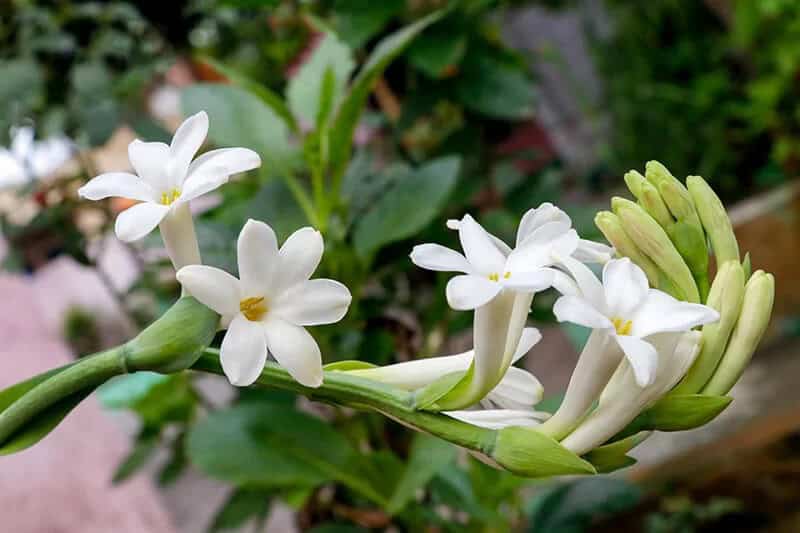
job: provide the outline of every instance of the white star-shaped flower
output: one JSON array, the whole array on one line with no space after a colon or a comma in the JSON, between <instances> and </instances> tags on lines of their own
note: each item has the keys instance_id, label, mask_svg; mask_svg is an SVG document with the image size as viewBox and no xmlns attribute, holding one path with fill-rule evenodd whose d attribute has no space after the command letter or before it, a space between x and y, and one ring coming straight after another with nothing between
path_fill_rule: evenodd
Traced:
<instances>
[{"instance_id":1,"label":"white star-shaped flower","mask_svg":"<svg viewBox=\"0 0 800 533\"><path fill-rule=\"evenodd\" d=\"M320 262L324 247L321 233L311 228L303 228L290 235L279 250L274 232L266 223L249 220L241 231L237 244L239 279L218 268L200 265L191 265L181 268L177 274L178 281L198 300L221 315L227 330L221 346L220 358L224 372L233 385L244 386L252 384L259 376L265 364L268 352L301 384L311 387L321 386L323 377L320 348L304 327L337 322L345 315L352 297L346 286L331 279L309 279Z\"/></svg>"}]
</instances>

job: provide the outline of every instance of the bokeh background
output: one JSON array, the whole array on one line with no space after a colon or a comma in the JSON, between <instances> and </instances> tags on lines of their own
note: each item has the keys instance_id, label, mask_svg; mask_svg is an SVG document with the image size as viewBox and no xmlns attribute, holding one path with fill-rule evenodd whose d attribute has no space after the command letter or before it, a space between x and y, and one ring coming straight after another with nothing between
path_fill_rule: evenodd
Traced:
<instances>
[{"instance_id":1,"label":"bokeh background","mask_svg":"<svg viewBox=\"0 0 800 533\"><path fill-rule=\"evenodd\" d=\"M76 188L100 172L128 169L127 144L135 138L166 141L184 116L205 108L212 119L208 146L246 146L260 152L264 165L193 205L205 262L235 271L235 237L247 217L268 221L282 238L301 225L314 224L325 232L326 254L320 273L347 282L356 297L344 324L314 329L327 361L357 358L380 364L458 351L471 345L470 314L451 311L442 297L447 276L415 269L407 257L414 242L453 242L443 221L470 211L495 234L509 238L522 212L547 200L566 208L584 238L602 239L591 220L614 194L625 195L622 174L657 158L679 177L704 175L729 207L743 251L777 279L776 309L768 339L735 389L733 405L708 427L684 433L656 435L634 452L639 463L612 477L534 482L493 470L440 441L412 433L379 416L322 405L272 390L235 390L223 380L191 375L136 374L107 384L40 445L0 462L0 514L3 531L29 532L380 531L618 531L667 532L800 531L800 321L797 199L800 146L800 3L793 0L580 0L567 1L417 0L200 0L165 2L9 1L0 5L0 387L126 339L162 313L180 293L157 234L128 246L113 237L114 214L130 206L123 201L87 202L77 198ZM531 318L545 338L524 360L554 398L565 386L587 332L555 324L549 309L556 295L538 295ZM356 128L341 139L353 148L318 196L309 187L320 168L320 135L337 97L352 91L365 72L375 75ZM386 38L437 9L450 8L384 68L366 62ZM305 429L332 450L310 466L301 445L285 443L280 430L286 424ZM387 497L379 503L361 493L352 476L372 479ZM319 87L334 72L328 103L318 101ZM299 189L324 210L307 209ZM332 458L344 456L359 466L351 469Z\"/></svg>"}]
</instances>

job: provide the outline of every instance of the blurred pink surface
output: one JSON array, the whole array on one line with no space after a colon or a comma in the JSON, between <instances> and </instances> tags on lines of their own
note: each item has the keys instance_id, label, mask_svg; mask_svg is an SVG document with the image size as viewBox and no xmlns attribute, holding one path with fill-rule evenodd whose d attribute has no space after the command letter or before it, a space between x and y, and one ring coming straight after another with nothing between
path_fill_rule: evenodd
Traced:
<instances>
[{"instance_id":1,"label":"blurred pink surface","mask_svg":"<svg viewBox=\"0 0 800 533\"><path fill-rule=\"evenodd\" d=\"M64 423L34 447L14 455L0 457L0 531L20 533L171 533L175 531L148 478L140 476L118 487L112 487L110 480L116 466L126 453L128 440L108 416L103 413L93 396L68 416ZM47 271L32 279L0 272L0 387L5 387L34 374L71 361L69 350L60 339L58 312L76 300L106 313L111 302L103 287L90 272L72 263L58 261L46 267Z\"/></svg>"}]
</instances>

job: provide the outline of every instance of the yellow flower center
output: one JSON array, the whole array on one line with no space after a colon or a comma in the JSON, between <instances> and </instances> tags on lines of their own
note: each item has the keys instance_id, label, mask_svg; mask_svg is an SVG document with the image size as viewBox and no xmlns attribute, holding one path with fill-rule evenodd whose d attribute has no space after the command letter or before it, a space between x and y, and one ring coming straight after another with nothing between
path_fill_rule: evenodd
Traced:
<instances>
[{"instance_id":1,"label":"yellow flower center","mask_svg":"<svg viewBox=\"0 0 800 533\"><path fill-rule=\"evenodd\" d=\"M240 311L249 321L259 321L268 310L264 297L251 297L240 301Z\"/></svg>"},{"instance_id":2,"label":"yellow flower center","mask_svg":"<svg viewBox=\"0 0 800 533\"><path fill-rule=\"evenodd\" d=\"M163 205L170 205L177 200L181 193L180 189L173 188L167 192L163 192L161 195L160 202Z\"/></svg>"},{"instance_id":3,"label":"yellow flower center","mask_svg":"<svg viewBox=\"0 0 800 533\"><path fill-rule=\"evenodd\" d=\"M632 320L624 320L621 318L613 318L612 322L618 335L626 336L630 334L632 327Z\"/></svg>"},{"instance_id":4,"label":"yellow flower center","mask_svg":"<svg viewBox=\"0 0 800 533\"><path fill-rule=\"evenodd\" d=\"M488 279L492 281L497 282L500 280L500 275L497 273L493 273L488 275ZM503 279L508 279L512 276L510 272L505 272L503 275Z\"/></svg>"}]
</instances>

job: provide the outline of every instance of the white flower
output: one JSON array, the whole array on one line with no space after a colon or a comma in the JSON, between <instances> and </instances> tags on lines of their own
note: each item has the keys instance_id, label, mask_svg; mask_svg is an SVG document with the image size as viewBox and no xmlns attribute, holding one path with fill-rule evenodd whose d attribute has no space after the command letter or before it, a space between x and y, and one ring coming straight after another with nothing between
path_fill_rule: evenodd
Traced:
<instances>
[{"instance_id":1,"label":"white flower","mask_svg":"<svg viewBox=\"0 0 800 533\"><path fill-rule=\"evenodd\" d=\"M45 177L53 172L71 158L74 151L72 143L64 137L55 137L41 141L34 141L34 130L30 127L21 127L14 130L9 149L0 147L0 188L8 188L18 187L34 179Z\"/></svg>"},{"instance_id":2,"label":"white flower","mask_svg":"<svg viewBox=\"0 0 800 533\"><path fill-rule=\"evenodd\" d=\"M258 154L246 148L228 148L209 151L192 161L195 155L205 140L208 130L208 115L204 112L199 112L182 123L176 131L171 143L133 141L128 147L129 159L137 174L118 172L105 173L94 178L79 190L80 195L91 200L98 200L110 197L122 197L141 202L118 214L115 226L117 236L124 241L135 241L150 233L168 214L194 199L217 188L228 181L231 175L258 167L261 163Z\"/></svg>"},{"instance_id":3,"label":"white flower","mask_svg":"<svg viewBox=\"0 0 800 533\"><path fill-rule=\"evenodd\" d=\"M554 304L553 311L558 321L566 321L605 332L621 348L633 370L637 382L642 388L653 383L658 362L658 354L655 348L646 338L656 333L687 331L697 326L718 321L719 313L708 306L680 301L658 289L650 289L644 272L627 258L608 261L604 267L602 287L594 276L583 278L582 296L564 295Z\"/></svg>"},{"instance_id":4,"label":"white flower","mask_svg":"<svg viewBox=\"0 0 800 533\"><path fill-rule=\"evenodd\" d=\"M240 234L237 247L239 279L217 268L199 265L184 266L177 274L178 281L198 300L221 315L228 329L222 343L220 357L223 370L232 384L242 386L252 384L263 370L268 351L299 383L310 387L319 387L323 378L320 349L315 340L303 327L337 322L345 315L351 300L350 292L342 283L327 279L309 279L320 262L324 246L321 234L312 228L303 228L290 235L279 251L274 231L266 223L249 220Z\"/></svg>"},{"instance_id":5,"label":"white flower","mask_svg":"<svg viewBox=\"0 0 800 533\"><path fill-rule=\"evenodd\" d=\"M651 406L675 386L687 372L693 363L701 347L702 334L697 331L682 333L659 333L650 338L659 354L654 382L644 387L640 387L631 367L627 365L620 367L601 395L596 409L583 420L577 428L562 440L562 445L579 455L583 454L606 442L624 428L643 410Z\"/></svg>"},{"instance_id":6,"label":"white flower","mask_svg":"<svg viewBox=\"0 0 800 533\"><path fill-rule=\"evenodd\" d=\"M490 409L488 410L467 410L445 411L444 414L461 421L477 426L495 430L513 426L532 427L538 426L551 415L546 412L530 410L508 409Z\"/></svg>"},{"instance_id":7,"label":"white flower","mask_svg":"<svg viewBox=\"0 0 800 533\"><path fill-rule=\"evenodd\" d=\"M449 374L467 371L474 360L474 349L460 354L427 358L373 368L345 371L349 374L381 382L409 391L420 389ZM480 405L486 409L500 408L522 410L531 408L541 400L543 393L543 386L533 374L521 368L510 366L499 383L480 401ZM527 353L542 338L537 328L525 328L511 362L516 362Z\"/></svg>"}]
</instances>

